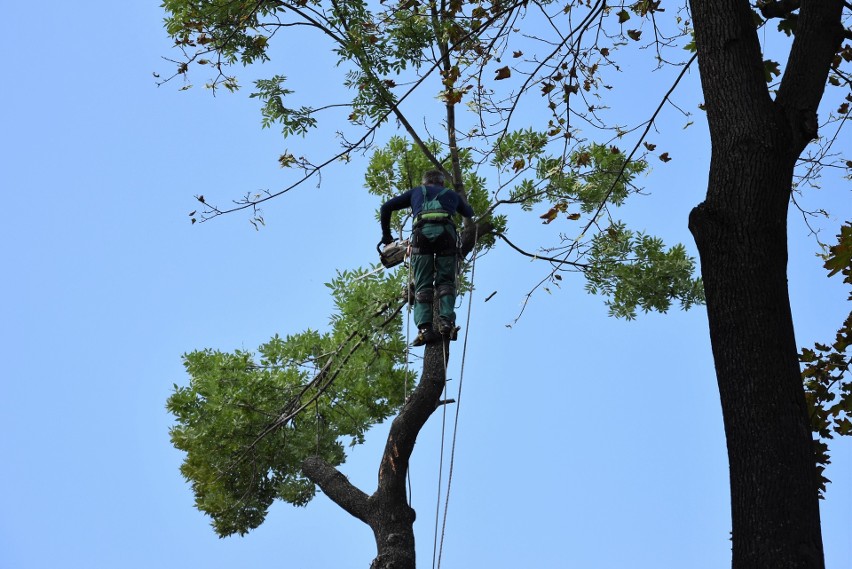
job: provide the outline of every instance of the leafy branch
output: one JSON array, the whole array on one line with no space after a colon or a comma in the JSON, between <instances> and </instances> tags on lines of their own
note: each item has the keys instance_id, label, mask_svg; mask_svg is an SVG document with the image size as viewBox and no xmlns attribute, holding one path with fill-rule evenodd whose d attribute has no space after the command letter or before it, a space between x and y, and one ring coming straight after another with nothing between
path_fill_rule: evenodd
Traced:
<instances>
[{"instance_id":1,"label":"leafy branch","mask_svg":"<svg viewBox=\"0 0 852 569\"><path fill-rule=\"evenodd\" d=\"M820 475L820 491L822 496L829 481L822 473L830 461L826 440L833 439L834 435L845 436L852 435L852 371L852 353L848 353L852 344L852 311L838 329L833 344L816 343L812 349L803 348L798 358L804 364L802 373L806 391L806 400L809 407L812 427L817 437L814 442L816 458ZM846 284L852 285L852 223L846 222L837 236L838 242L828 249L824 266L829 272L829 277L841 272ZM852 292L848 298L852 302Z\"/></svg>"}]
</instances>

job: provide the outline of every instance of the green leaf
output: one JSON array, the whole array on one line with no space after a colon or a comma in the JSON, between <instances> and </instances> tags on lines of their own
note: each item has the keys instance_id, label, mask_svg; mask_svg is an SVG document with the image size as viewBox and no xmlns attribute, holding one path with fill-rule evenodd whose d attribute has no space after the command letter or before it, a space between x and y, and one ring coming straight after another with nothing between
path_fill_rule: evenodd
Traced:
<instances>
[{"instance_id":1,"label":"green leaf","mask_svg":"<svg viewBox=\"0 0 852 569\"><path fill-rule=\"evenodd\" d=\"M180 471L192 484L198 508L210 516L219 535L243 534L261 524L272 501L279 498L299 507L312 499L316 489L300 475L301 463L308 456L318 454L331 465L339 465L346 457L339 439L345 436L360 444L367 429L391 416L403 402L401 385L413 383L414 376L406 369L402 319L396 307L404 274L364 277L366 270L342 271L330 284L336 307L330 331L324 334L311 330L283 337L275 335L254 354L238 350L230 353L212 350L195 351L183 356L189 384L176 388L166 405L177 421L170 432L174 446L187 454ZM307 410L276 426L274 420L301 408Z\"/></svg>"}]
</instances>

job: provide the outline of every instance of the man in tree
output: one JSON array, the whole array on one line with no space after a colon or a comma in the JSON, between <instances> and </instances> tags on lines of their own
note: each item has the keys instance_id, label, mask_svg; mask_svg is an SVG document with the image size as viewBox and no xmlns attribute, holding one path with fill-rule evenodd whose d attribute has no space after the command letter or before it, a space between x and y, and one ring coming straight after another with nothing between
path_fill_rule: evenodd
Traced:
<instances>
[{"instance_id":1,"label":"man in tree","mask_svg":"<svg viewBox=\"0 0 852 569\"><path fill-rule=\"evenodd\" d=\"M456 332L454 311L457 256L457 232L451 216L457 213L469 218L473 216L473 210L460 194L444 186L444 174L439 170L428 170L422 176L422 185L390 199L382 205L380 212L382 235L381 243L388 244L394 240L390 232L391 212L411 207L413 217L412 250L411 261L415 288L414 319L419 332L412 344L418 346L437 341L439 333L443 336L452 338ZM436 292L439 302L438 333L434 330L432 320L432 303Z\"/></svg>"},{"instance_id":2,"label":"man in tree","mask_svg":"<svg viewBox=\"0 0 852 569\"><path fill-rule=\"evenodd\" d=\"M516 248L505 236L507 216L495 215L492 232L517 251L552 264L550 279L577 267L589 280L588 290L612 295L612 313L633 317L636 306L666 312L672 298L681 298L685 308L705 297L730 463L733 568L825 569L818 504L818 477L787 284L787 221L794 182L800 187L832 156L837 132L803 159L804 150L826 125L847 123L852 95L845 92L832 97L839 106L821 121L817 114L827 85L844 87L851 83L845 65L852 60L849 0L692 0L675 12L656 1L612 5L606 2L566 2L551 13L537 3L549 26L533 19L534 30L553 28L553 38L519 33L528 2L389 2L373 15L365 3L332 1L305 15L302 2L234 3L227 0L166 0L168 29L185 56L174 76L185 76L191 63L218 68L220 78L212 84L236 89L235 78L221 71L221 63L267 60L267 43L283 26L308 25L335 42L334 51L352 66L344 83L353 90L351 126L364 129L333 160L370 147L377 129L393 116L423 153L424 160L441 169L439 157L448 151L456 190L473 200L480 213L508 206L530 211L539 204L550 208L543 216L545 225L564 215L570 221L589 215L576 241L562 240L545 258ZM672 59L662 52L668 48L688 50L674 59L684 75L696 53L712 147L706 198L689 216L700 257L703 281L692 280L692 262L681 247L660 271L661 243L634 233L612 217L609 206L618 206L634 191L629 164L643 147L651 153L655 145L645 139L668 100L674 84L627 155L615 147L581 142L590 139L582 128L601 128L607 141L636 130L611 124L588 102L613 88L601 73L620 69L626 62L616 64L615 49L654 52L656 64ZM395 422L400 429L388 440L389 458L381 465L385 478L405 471L396 461L398 441L409 445L402 454L406 468L415 435L433 409L439 394L425 391L446 378L440 350L426 348L421 412L407 414L405 406ZM284 75L257 82L266 126L280 122L284 135L303 134L316 125L316 112L337 106L287 108L281 98L293 92L283 87ZM422 120L446 128L447 144L425 142L401 104L431 74L444 108L442 115ZM431 300L439 281L433 238L412 262L427 261L414 318L425 328L417 345L438 338L431 325ZM409 168L407 147L375 153L378 163L370 175L382 180L372 187L395 187ZM553 113L544 132L512 126L522 120L518 98L539 91ZM490 162L512 180L498 187L493 205L482 192L486 182L475 172L462 184L462 162L475 166ZM388 201L381 213L383 242L390 242L390 212L430 200L427 189L415 189ZM779 31L794 39L783 62L767 59L763 44L774 19ZM258 205L289 190L255 195L224 211L203 202L202 220ZM386 509L386 495L405 505L403 476L393 480L374 502ZM337 492L338 503L362 520L366 499L356 499L353 507L348 486ZM319 171L314 161L296 159L287 152L278 160L304 170L303 182ZM305 474L331 496L323 481L342 481L331 467ZM375 532L382 560L388 557L381 550L410 527ZM458 109L471 108L476 128L465 133L471 122L459 121ZM412 519L403 506L384 519ZM176 409L195 419L195 400ZM205 457L221 444L204 444L195 456ZM548 54L535 54L527 39L547 46ZM201 437L178 434L180 445ZM496 71L493 83L483 81L484 71ZM466 150L482 155L475 165ZM282 23L281 14L293 14L294 21ZM658 156L663 163L671 160L667 151ZM802 163L811 163L802 179Z\"/></svg>"}]
</instances>

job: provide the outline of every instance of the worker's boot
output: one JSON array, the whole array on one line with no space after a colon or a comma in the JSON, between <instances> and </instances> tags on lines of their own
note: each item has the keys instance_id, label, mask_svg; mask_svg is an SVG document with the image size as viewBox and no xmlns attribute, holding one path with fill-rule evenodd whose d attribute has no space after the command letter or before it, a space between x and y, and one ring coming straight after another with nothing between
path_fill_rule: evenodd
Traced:
<instances>
[{"instance_id":1,"label":"worker's boot","mask_svg":"<svg viewBox=\"0 0 852 569\"><path fill-rule=\"evenodd\" d=\"M412 346L416 347L435 342L440 339L440 335L434 331L431 322L430 324L424 325L419 328L417 335L412 343Z\"/></svg>"},{"instance_id":2,"label":"worker's boot","mask_svg":"<svg viewBox=\"0 0 852 569\"><path fill-rule=\"evenodd\" d=\"M438 326L438 330L441 335L447 338L452 341L457 340L458 334L460 327L456 327L455 322L445 318L439 318Z\"/></svg>"}]
</instances>

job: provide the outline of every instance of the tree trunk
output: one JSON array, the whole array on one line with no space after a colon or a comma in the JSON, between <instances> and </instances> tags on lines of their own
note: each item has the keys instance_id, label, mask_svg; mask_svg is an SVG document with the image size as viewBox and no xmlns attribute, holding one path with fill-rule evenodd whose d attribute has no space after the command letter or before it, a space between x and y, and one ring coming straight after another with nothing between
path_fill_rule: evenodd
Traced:
<instances>
[{"instance_id":1,"label":"tree trunk","mask_svg":"<svg viewBox=\"0 0 852 569\"><path fill-rule=\"evenodd\" d=\"M694 210L689 222L700 251L712 345L722 405L730 466L733 555L733 569L770 568L824 568L822 549L815 464L810 425L806 410L787 289L786 270L786 227L784 214L771 214L771 202L780 202L776 194L788 192L791 178L779 180L787 169L777 160L766 159L748 169L753 176L744 176L729 162L714 166L715 177L729 178L712 182L707 201Z\"/></svg>"},{"instance_id":2,"label":"tree trunk","mask_svg":"<svg viewBox=\"0 0 852 569\"><path fill-rule=\"evenodd\" d=\"M403 497L402 501L391 499L378 500L374 502L373 514L370 520L370 525L374 533L377 549L377 556L370 565L370 569L415 569L416 565L413 525L415 518L415 511L408 506L407 502Z\"/></svg>"},{"instance_id":3,"label":"tree trunk","mask_svg":"<svg viewBox=\"0 0 852 569\"><path fill-rule=\"evenodd\" d=\"M765 82L762 56L748 1L742 0L692 1L698 58L713 147L706 200L690 213L690 226L700 253L712 345L724 419L730 469L733 557L733 569L783 568L824 569L817 487L817 473L810 424L806 409L787 287L787 214L795 162L809 140L816 135L816 112L831 60L839 42L841 3L829 0L816 4L803 1L797 34L777 98L772 101Z\"/></svg>"}]
</instances>

